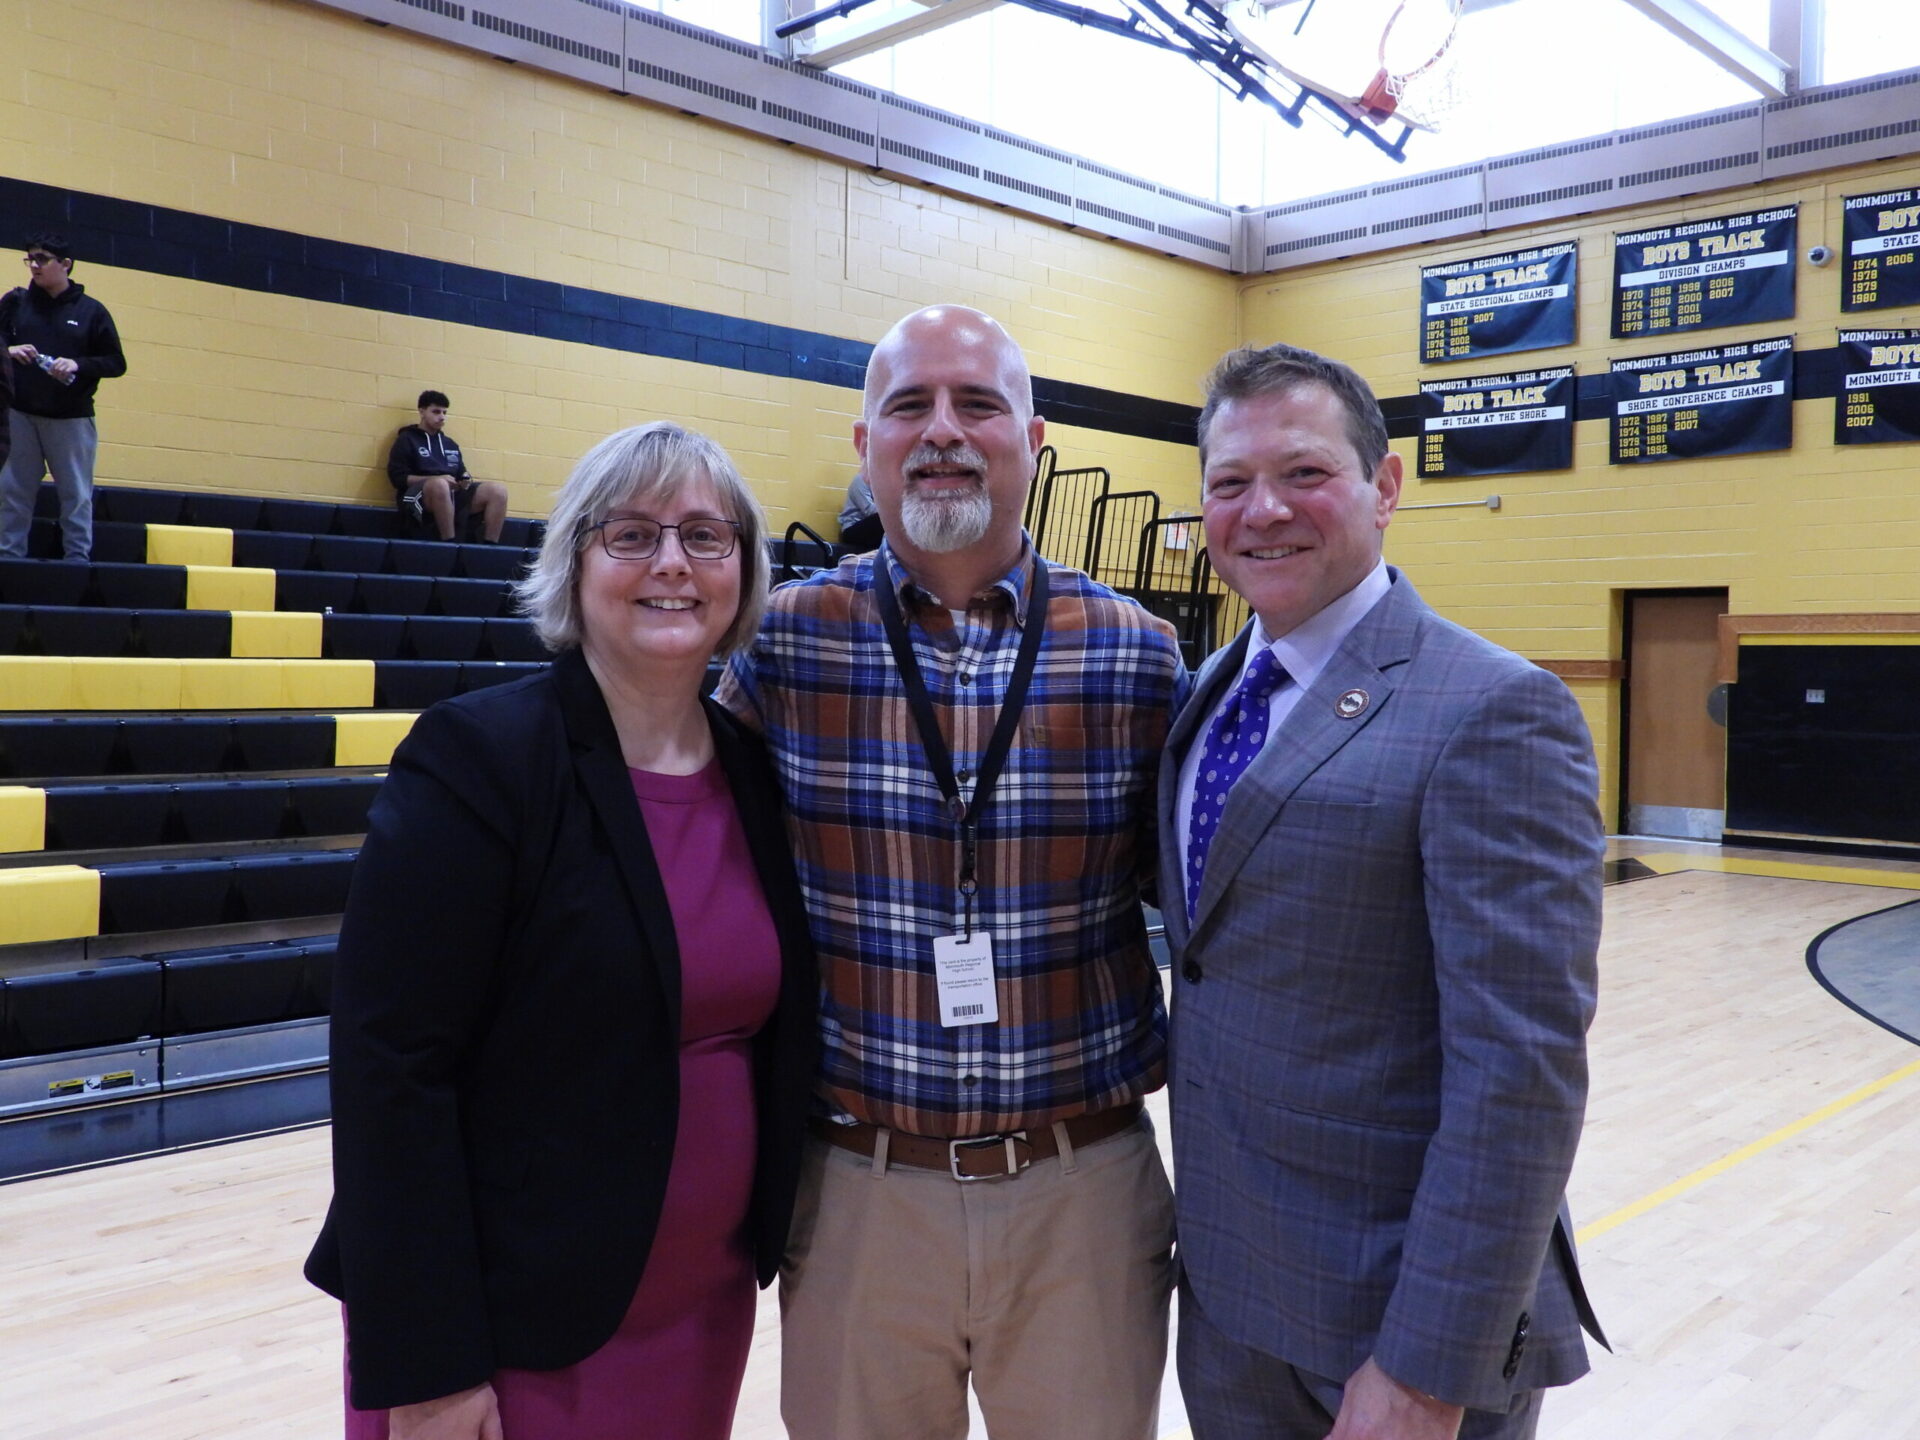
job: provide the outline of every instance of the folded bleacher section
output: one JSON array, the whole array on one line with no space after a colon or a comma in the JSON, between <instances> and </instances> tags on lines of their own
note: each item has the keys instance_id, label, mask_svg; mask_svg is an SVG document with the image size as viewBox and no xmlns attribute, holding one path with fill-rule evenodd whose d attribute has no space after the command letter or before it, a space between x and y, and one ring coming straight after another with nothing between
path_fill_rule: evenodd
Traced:
<instances>
[{"instance_id":1,"label":"folded bleacher section","mask_svg":"<svg viewBox=\"0 0 1920 1440\"><path fill-rule=\"evenodd\" d=\"M547 656L510 597L540 538L537 523L512 519L498 547L403 537L392 509L101 486L91 562L0 559L0 1123L304 1072L325 1066L332 954L354 860L385 765L419 710L442 698L535 672ZM34 557L59 553L48 487L31 537Z\"/></svg>"}]
</instances>

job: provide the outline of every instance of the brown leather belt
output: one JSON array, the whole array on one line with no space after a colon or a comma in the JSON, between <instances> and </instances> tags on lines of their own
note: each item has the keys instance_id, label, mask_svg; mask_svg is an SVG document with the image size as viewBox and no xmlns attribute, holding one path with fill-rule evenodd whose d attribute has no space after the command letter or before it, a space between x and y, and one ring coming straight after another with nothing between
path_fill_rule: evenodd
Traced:
<instances>
[{"instance_id":1,"label":"brown leather belt","mask_svg":"<svg viewBox=\"0 0 1920 1440\"><path fill-rule=\"evenodd\" d=\"M887 1132L886 1163L949 1173L957 1182L1013 1177L1033 1163L1057 1155L1059 1146L1052 1125L1037 1129L953 1140L918 1136L898 1131ZM1077 1149L1117 1135L1137 1123L1142 1113L1142 1102L1136 1101L1063 1121L1068 1142ZM813 1134L833 1145L870 1159L874 1155L881 1129L866 1123L844 1125L817 1118L808 1121Z\"/></svg>"}]
</instances>

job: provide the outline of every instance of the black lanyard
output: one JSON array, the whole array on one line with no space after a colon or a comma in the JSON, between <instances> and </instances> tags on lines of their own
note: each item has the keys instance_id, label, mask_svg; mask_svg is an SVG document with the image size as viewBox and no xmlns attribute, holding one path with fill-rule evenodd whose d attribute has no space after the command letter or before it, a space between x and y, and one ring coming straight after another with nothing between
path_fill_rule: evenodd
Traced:
<instances>
[{"instance_id":1,"label":"black lanyard","mask_svg":"<svg viewBox=\"0 0 1920 1440\"><path fill-rule=\"evenodd\" d=\"M976 874L978 817L986 805L1007 758L1036 665L1046 623L1048 580L1046 561L1035 552L1033 559L1033 578L1027 606L1027 617L1008 688L975 782L971 806L961 798L949 746L941 732L913 649L884 556L876 560L874 574L876 595L885 631L931 771L959 828L960 850L959 890L965 905L965 932L971 937L974 897L978 888Z\"/></svg>"}]
</instances>

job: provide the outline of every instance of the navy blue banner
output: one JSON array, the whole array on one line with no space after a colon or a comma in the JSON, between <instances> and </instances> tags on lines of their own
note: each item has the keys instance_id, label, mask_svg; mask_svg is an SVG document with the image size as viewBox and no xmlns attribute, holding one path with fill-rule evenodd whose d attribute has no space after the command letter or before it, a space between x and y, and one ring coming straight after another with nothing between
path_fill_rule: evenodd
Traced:
<instances>
[{"instance_id":1,"label":"navy blue banner","mask_svg":"<svg viewBox=\"0 0 1920 1440\"><path fill-rule=\"evenodd\" d=\"M1790 336L1777 339L1611 362L1614 393L1610 463L1631 464L1723 456L1791 448L1794 356Z\"/></svg>"},{"instance_id":2,"label":"navy blue banner","mask_svg":"<svg viewBox=\"0 0 1920 1440\"><path fill-rule=\"evenodd\" d=\"M1797 205L1616 235L1611 335L1614 339L1649 338L1677 332L1792 319L1796 302Z\"/></svg>"},{"instance_id":3,"label":"navy blue banner","mask_svg":"<svg viewBox=\"0 0 1920 1440\"><path fill-rule=\"evenodd\" d=\"M1920 442L1920 329L1897 330L1839 332L1839 349L1843 366L1842 389L1835 406L1835 443L1858 444Z\"/></svg>"},{"instance_id":4,"label":"navy blue banner","mask_svg":"<svg viewBox=\"0 0 1920 1440\"><path fill-rule=\"evenodd\" d=\"M1573 428L1577 386L1573 366L1510 374L1421 383L1420 400L1422 431L1416 471L1421 479L1457 478L1564 469L1572 466Z\"/></svg>"},{"instance_id":5,"label":"navy blue banner","mask_svg":"<svg viewBox=\"0 0 1920 1440\"><path fill-rule=\"evenodd\" d=\"M1910 189L1844 199L1844 260L1842 308L1846 312L1920 305L1920 191Z\"/></svg>"},{"instance_id":6,"label":"navy blue banner","mask_svg":"<svg viewBox=\"0 0 1920 1440\"><path fill-rule=\"evenodd\" d=\"M1576 338L1578 242L1565 243L1421 269L1421 363L1449 362L1572 344Z\"/></svg>"}]
</instances>

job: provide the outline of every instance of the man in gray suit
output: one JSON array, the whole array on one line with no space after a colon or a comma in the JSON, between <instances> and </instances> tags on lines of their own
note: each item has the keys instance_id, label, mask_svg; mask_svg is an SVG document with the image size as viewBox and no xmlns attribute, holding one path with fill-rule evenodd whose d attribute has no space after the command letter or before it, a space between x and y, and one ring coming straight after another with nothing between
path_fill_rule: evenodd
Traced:
<instances>
[{"instance_id":1,"label":"man in gray suit","mask_svg":"<svg viewBox=\"0 0 1920 1440\"><path fill-rule=\"evenodd\" d=\"M1381 557L1403 478L1372 391L1349 367L1281 345L1231 353L1211 375L1200 428L1205 528L1214 569L1256 612L1247 629L1208 663L1172 732L1160 784L1162 898L1174 960L1172 1110L1182 1280L1178 1366L1196 1440L1509 1440L1534 1434L1541 1388L1571 1382L1587 1369L1581 1325L1601 1339L1578 1277L1563 1195L1582 1123L1587 1084L1584 1036L1595 1002L1603 839L1590 734L1558 678L1440 618Z\"/></svg>"}]
</instances>

